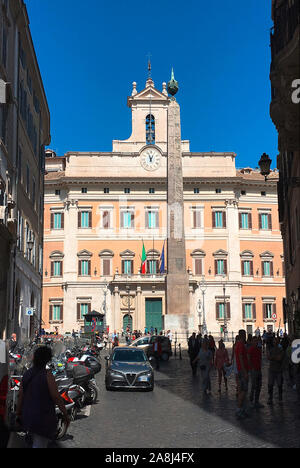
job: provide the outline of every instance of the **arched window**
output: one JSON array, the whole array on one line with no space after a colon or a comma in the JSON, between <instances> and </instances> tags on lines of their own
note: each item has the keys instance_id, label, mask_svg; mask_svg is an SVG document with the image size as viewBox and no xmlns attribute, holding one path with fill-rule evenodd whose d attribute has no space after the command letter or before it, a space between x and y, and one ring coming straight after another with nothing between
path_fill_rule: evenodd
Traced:
<instances>
[{"instance_id":1,"label":"arched window","mask_svg":"<svg viewBox=\"0 0 300 468\"><path fill-rule=\"evenodd\" d=\"M152 114L148 114L146 118L146 145L155 144L155 119L153 115Z\"/></svg>"}]
</instances>

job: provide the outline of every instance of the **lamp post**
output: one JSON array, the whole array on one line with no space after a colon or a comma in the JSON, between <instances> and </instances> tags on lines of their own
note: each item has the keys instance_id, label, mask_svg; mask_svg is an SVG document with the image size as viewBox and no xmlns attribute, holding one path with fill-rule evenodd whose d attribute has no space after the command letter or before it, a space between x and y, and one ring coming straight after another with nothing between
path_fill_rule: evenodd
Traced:
<instances>
[{"instance_id":1,"label":"lamp post","mask_svg":"<svg viewBox=\"0 0 300 468\"><path fill-rule=\"evenodd\" d=\"M270 168L272 161L266 153L263 153L259 162L260 170L261 176L262 174L265 178L265 181L267 181L267 178L270 173Z\"/></svg>"},{"instance_id":2,"label":"lamp post","mask_svg":"<svg viewBox=\"0 0 300 468\"><path fill-rule=\"evenodd\" d=\"M203 331L201 324L202 314L202 308L201 299L199 299L197 303L197 308L198 316L199 326L198 324L199 333L202 333Z\"/></svg>"},{"instance_id":3,"label":"lamp post","mask_svg":"<svg viewBox=\"0 0 300 468\"><path fill-rule=\"evenodd\" d=\"M207 287L207 286L203 277L200 283L199 282L199 287L202 293L202 301L203 317L203 321L202 330L204 335L207 334L207 329L205 311L205 294Z\"/></svg>"},{"instance_id":4,"label":"lamp post","mask_svg":"<svg viewBox=\"0 0 300 468\"><path fill-rule=\"evenodd\" d=\"M106 281L105 280L103 291L104 297L103 304L103 308L105 324L106 326L106 312L107 300L108 286ZM103 324L104 326L104 322L103 320Z\"/></svg>"}]
</instances>

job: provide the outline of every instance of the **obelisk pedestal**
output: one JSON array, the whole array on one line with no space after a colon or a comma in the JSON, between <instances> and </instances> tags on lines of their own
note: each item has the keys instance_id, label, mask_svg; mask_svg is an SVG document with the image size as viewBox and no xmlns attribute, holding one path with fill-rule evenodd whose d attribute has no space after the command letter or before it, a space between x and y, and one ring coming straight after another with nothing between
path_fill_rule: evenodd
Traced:
<instances>
[{"instance_id":1,"label":"obelisk pedestal","mask_svg":"<svg viewBox=\"0 0 300 468\"><path fill-rule=\"evenodd\" d=\"M167 168L168 190L167 194L168 212L167 266L166 285L166 303L165 328L175 331L183 337L193 329L193 317L190 310L189 285L189 277L186 267L186 254L184 224L184 209L183 186L180 115L180 109L178 104L174 98L171 98L168 109L168 161Z\"/></svg>"}]
</instances>

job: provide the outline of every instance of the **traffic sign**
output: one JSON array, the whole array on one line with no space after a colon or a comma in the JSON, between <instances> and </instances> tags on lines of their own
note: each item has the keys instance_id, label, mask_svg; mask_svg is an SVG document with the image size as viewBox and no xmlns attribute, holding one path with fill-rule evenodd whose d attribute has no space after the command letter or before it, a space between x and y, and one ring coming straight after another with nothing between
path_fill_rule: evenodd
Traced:
<instances>
[{"instance_id":1,"label":"traffic sign","mask_svg":"<svg viewBox=\"0 0 300 468\"><path fill-rule=\"evenodd\" d=\"M25 315L29 316L33 316L35 311L35 309L33 308L26 308L26 310Z\"/></svg>"}]
</instances>

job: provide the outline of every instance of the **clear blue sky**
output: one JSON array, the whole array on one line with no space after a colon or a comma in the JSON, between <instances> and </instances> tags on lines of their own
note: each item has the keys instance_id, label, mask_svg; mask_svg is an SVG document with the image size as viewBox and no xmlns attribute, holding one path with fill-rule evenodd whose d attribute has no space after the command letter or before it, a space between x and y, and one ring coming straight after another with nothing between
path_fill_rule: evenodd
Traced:
<instances>
[{"instance_id":1,"label":"clear blue sky","mask_svg":"<svg viewBox=\"0 0 300 468\"><path fill-rule=\"evenodd\" d=\"M180 88L177 99L181 106L182 138L191 140L191 151L233 151L237 153L236 167L249 166L256 167L261 154L267 152L275 164L277 152L277 133L269 116L270 92L269 70L270 66L270 56L271 0L217 0L213 1L195 0L154 0L150 2L117 0L112 1L94 0L25 0L30 20L30 25L51 114L51 146L60 156L69 151L112 151L112 139L127 139L131 133L131 113L127 105L127 96L131 94L132 82L136 80L138 92L144 88L147 76L147 53L152 53L152 76L156 87L161 90L162 82L170 80L170 70L173 65Z\"/></svg>"}]
</instances>

